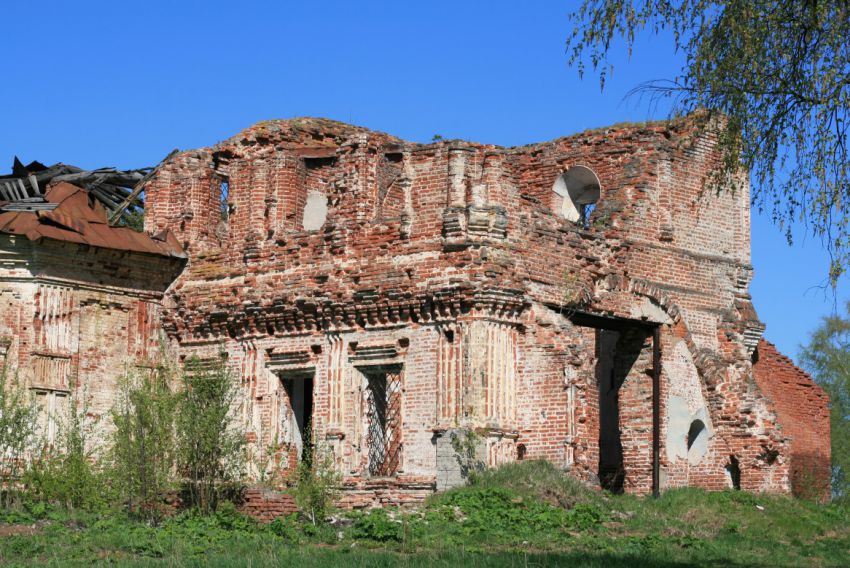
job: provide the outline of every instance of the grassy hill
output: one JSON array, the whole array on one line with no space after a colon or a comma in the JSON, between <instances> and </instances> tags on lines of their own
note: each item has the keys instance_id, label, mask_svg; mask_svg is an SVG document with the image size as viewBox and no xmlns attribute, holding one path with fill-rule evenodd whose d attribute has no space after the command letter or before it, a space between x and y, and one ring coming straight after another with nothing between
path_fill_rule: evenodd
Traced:
<instances>
[{"instance_id":1,"label":"grassy hill","mask_svg":"<svg viewBox=\"0 0 850 568\"><path fill-rule=\"evenodd\" d=\"M0 516L0 565L86 565L106 561L120 566L285 566L319 568L326 566L464 566L468 568L498 566L585 566L592 567L647 566L665 568L689 566L725 567L850 566L850 507L841 504L820 505L785 497L734 492L710 493L693 489L669 491L659 499L609 495L590 491L544 462L524 462L479 475L469 486L439 494L417 509L341 513L328 524L316 526L293 517L280 519L262 526L226 507L210 518L184 513L155 528L133 521L118 511L99 515L59 513L39 504Z\"/></svg>"}]
</instances>

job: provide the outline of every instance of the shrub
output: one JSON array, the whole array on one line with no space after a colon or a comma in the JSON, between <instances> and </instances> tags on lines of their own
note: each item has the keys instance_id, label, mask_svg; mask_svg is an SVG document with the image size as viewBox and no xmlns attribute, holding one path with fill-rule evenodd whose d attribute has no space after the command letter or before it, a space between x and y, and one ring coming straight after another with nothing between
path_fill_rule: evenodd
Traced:
<instances>
[{"instance_id":1,"label":"shrub","mask_svg":"<svg viewBox=\"0 0 850 568\"><path fill-rule=\"evenodd\" d=\"M139 515L149 521L157 523L161 520L163 499L174 478L175 456L175 415L177 398L168 386L173 374L167 367L159 367L154 373L141 376L129 374L119 380L118 397L111 413L114 426L110 456L115 483L131 514Z\"/></svg>"},{"instance_id":2,"label":"shrub","mask_svg":"<svg viewBox=\"0 0 850 568\"><path fill-rule=\"evenodd\" d=\"M268 530L277 536L281 537L290 542L297 542L299 539L300 533L298 521L298 513L293 513L285 517L278 517L266 526Z\"/></svg>"},{"instance_id":3,"label":"shrub","mask_svg":"<svg viewBox=\"0 0 850 568\"><path fill-rule=\"evenodd\" d=\"M373 509L372 511L356 518L352 528L352 535L355 539L362 540L369 540L379 542L401 541L403 538L403 525L400 519L398 520L392 519L386 509Z\"/></svg>"},{"instance_id":4,"label":"shrub","mask_svg":"<svg viewBox=\"0 0 850 568\"><path fill-rule=\"evenodd\" d=\"M182 375L183 390L178 399L177 425L178 461L179 470L187 476L187 495L189 504L206 513L214 512L219 501L240 477L243 464L244 435L233 412L234 403L237 395L236 386L223 359L210 367L202 364L196 357L187 363Z\"/></svg>"},{"instance_id":5,"label":"shrub","mask_svg":"<svg viewBox=\"0 0 850 568\"><path fill-rule=\"evenodd\" d=\"M19 382L17 376L8 379L5 372L0 372L0 507L5 508L20 505L21 497L20 493L14 490L20 480L26 466L27 456L35 444L38 412L35 402Z\"/></svg>"},{"instance_id":6,"label":"shrub","mask_svg":"<svg viewBox=\"0 0 850 568\"><path fill-rule=\"evenodd\" d=\"M46 446L35 455L29 468L24 475L24 481L32 499L56 505L69 510L76 509L90 511L103 510L111 501L111 487L105 474L95 459L96 450L93 444L93 424L87 414L86 405L78 406L77 400L71 399L71 409L66 418L58 424L57 443L51 446Z\"/></svg>"}]
</instances>

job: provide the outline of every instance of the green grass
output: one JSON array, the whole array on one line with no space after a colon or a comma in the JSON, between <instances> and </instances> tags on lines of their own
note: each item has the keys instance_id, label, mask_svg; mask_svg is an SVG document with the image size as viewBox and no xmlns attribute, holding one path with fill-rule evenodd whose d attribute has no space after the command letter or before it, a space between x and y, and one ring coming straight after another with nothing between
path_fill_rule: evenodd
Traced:
<instances>
[{"instance_id":1,"label":"green grass","mask_svg":"<svg viewBox=\"0 0 850 568\"><path fill-rule=\"evenodd\" d=\"M692 489L671 491L657 499L602 494L590 491L543 462L528 462L477 475L472 485L434 496L414 511L384 510L348 513L347 525L315 527L291 516L263 526L226 508L210 518L183 513L154 528L131 520L120 513L75 515L38 506L0 516L0 534L32 525L34 534L0 537L0 565L80 566L106 562L121 566L285 566L319 568L326 566L463 566L468 568L496 566L579 566L609 568L636 566L671 568L690 566L720 567L850 566L850 507L835 505L821 505L779 496L766 496L737 492L708 493Z\"/></svg>"}]
</instances>

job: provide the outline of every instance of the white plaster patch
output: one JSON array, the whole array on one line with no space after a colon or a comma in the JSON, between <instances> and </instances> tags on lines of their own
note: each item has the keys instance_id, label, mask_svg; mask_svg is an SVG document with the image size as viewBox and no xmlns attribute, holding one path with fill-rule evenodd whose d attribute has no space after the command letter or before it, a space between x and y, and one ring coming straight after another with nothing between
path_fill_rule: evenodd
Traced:
<instances>
[{"instance_id":1,"label":"white plaster patch","mask_svg":"<svg viewBox=\"0 0 850 568\"><path fill-rule=\"evenodd\" d=\"M304 231L311 231L320 229L324 224L326 220L328 212L328 199L324 194L317 192L308 193L304 210L303 227Z\"/></svg>"},{"instance_id":2,"label":"white plaster patch","mask_svg":"<svg viewBox=\"0 0 850 568\"><path fill-rule=\"evenodd\" d=\"M648 298L644 298L641 304L633 306L630 311L630 316L635 319L641 319L662 324L673 324L672 320L660 306Z\"/></svg>"},{"instance_id":3,"label":"white plaster patch","mask_svg":"<svg viewBox=\"0 0 850 568\"><path fill-rule=\"evenodd\" d=\"M714 433L700 385L698 372L685 342L680 340L673 347L663 362L668 384L666 448L668 460L688 459L689 464L694 465L700 462L708 451L709 442ZM689 445L688 436L692 426L697 419L703 423L704 429L698 431Z\"/></svg>"}]
</instances>

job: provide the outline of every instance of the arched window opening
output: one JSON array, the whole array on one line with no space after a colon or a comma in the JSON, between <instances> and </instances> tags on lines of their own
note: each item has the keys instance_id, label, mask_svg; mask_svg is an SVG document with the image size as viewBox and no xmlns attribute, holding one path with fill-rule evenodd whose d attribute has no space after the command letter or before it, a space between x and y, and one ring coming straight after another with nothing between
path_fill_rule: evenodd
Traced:
<instances>
[{"instance_id":1,"label":"arched window opening","mask_svg":"<svg viewBox=\"0 0 850 568\"><path fill-rule=\"evenodd\" d=\"M560 214L566 219L576 223L585 228L589 227L591 214L595 208L601 193L601 187L598 177L591 169L584 166L573 166L559 176L553 187L553 191L559 199Z\"/></svg>"},{"instance_id":2,"label":"arched window opening","mask_svg":"<svg viewBox=\"0 0 850 568\"><path fill-rule=\"evenodd\" d=\"M687 436L687 449L690 451L693 446L698 439L706 434L706 428L704 423L700 420L694 420L691 424Z\"/></svg>"}]
</instances>

